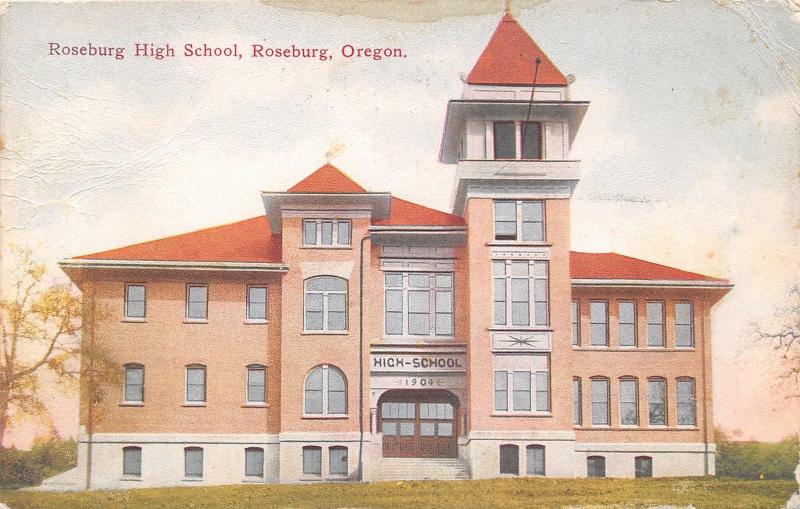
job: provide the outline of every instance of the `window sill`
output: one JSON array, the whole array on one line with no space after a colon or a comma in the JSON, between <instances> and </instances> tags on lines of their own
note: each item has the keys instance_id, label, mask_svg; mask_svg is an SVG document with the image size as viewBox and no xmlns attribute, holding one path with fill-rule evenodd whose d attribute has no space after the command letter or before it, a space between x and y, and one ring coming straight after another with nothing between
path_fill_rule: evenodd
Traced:
<instances>
[{"instance_id":1,"label":"window sill","mask_svg":"<svg viewBox=\"0 0 800 509\"><path fill-rule=\"evenodd\" d=\"M202 482L204 478L200 477L185 477L181 479L184 482Z\"/></svg>"},{"instance_id":2,"label":"window sill","mask_svg":"<svg viewBox=\"0 0 800 509\"><path fill-rule=\"evenodd\" d=\"M186 318L188 319L184 319L182 323L187 324L207 324L209 323L207 319L190 319Z\"/></svg>"},{"instance_id":3,"label":"window sill","mask_svg":"<svg viewBox=\"0 0 800 509\"><path fill-rule=\"evenodd\" d=\"M339 482L347 480L348 476L347 474L329 474L329 476L325 479L328 481Z\"/></svg>"},{"instance_id":4,"label":"window sill","mask_svg":"<svg viewBox=\"0 0 800 509\"><path fill-rule=\"evenodd\" d=\"M262 476L245 476L242 480L243 483L264 483L265 481L264 477Z\"/></svg>"},{"instance_id":5,"label":"window sill","mask_svg":"<svg viewBox=\"0 0 800 509\"><path fill-rule=\"evenodd\" d=\"M145 323L147 322L146 318L142 317L141 318L137 317L125 317L120 321L123 323Z\"/></svg>"},{"instance_id":6,"label":"window sill","mask_svg":"<svg viewBox=\"0 0 800 509\"><path fill-rule=\"evenodd\" d=\"M262 319L248 319L244 321L245 326L246 325L260 325L267 324L269 323L266 319L260 320Z\"/></svg>"},{"instance_id":7,"label":"window sill","mask_svg":"<svg viewBox=\"0 0 800 509\"><path fill-rule=\"evenodd\" d=\"M260 403L252 402L250 403L246 403L242 405L241 404L241 408L269 408L270 406L266 403Z\"/></svg>"},{"instance_id":8,"label":"window sill","mask_svg":"<svg viewBox=\"0 0 800 509\"><path fill-rule=\"evenodd\" d=\"M520 246L543 247L552 247L552 243L545 241L523 241L501 240L492 240L494 241L487 242L486 245L491 247L495 247Z\"/></svg>"},{"instance_id":9,"label":"window sill","mask_svg":"<svg viewBox=\"0 0 800 509\"><path fill-rule=\"evenodd\" d=\"M125 482L142 482L142 480L141 476L130 476L124 475L118 480Z\"/></svg>"},{"instance_id":10,"label":"window sill","mask_svg":"<svg viewBox=\"0 0 800 509\"><path fill-rule=\"evenodd\" d=\"M306 474L304 474L304 476L300 478L300 482L320 482L324 481L323 476L322 478L321 474L318 476L313 476Z\"/></svg>"},{"instance_id":11,"label":"window sill","mask_svg":"<svg viewBox=\"0 0 800 509\"><path fill-rule=\"evenodd\" d=\"M206 407L208 403L204 402L185 402L180 406L185 407Z\"/></svg>"},{"instance_id":12,"label":"window sill","mask_svg":"<svg viewBox=\"0 0 800 509\"><path fill-rule=\"evenodd\" d=\"M336 250L351 250L353 249L352 245L306 245L304 244L300 246L300 249L313 249Z\"/></svg>"},{"instance_id":13,"label":"window sill","mask_svg":"<svg viewBox=\"0 0 800 509\"><path fill-rule=\"evenodd\" d=\"M397 335L388 335L384 334L383 339L384 342L407 342L407 344L414 344L419 341L442 342L451 342L456 340L455 336L419 336Z\"/></svg>"},{"instance_id":14,"label":"window sill","mask_svg":"<svg viewBox=\"0 0 800 509\"><path fill-rule=\"evenodd\" d=\"M122 401L124 402L120 402L118 406L123 407L142 407L144 406L144 402L131 401Z\"/></svg>"},{"instance_id":15,"label":"window sill","mask_svg":"<svg viewBox=\"0 0 800 509\"><path fill-rule=\"evenodd\" d=\"M521 417L530 418L549 417L553 417L552 413L548 411L532 412L514 412L493 412L490 417Z\"/></svg>"},{"instance_id":16,"label":"window sill","mask_svg":"<svg viewBox=\"0 0 800 509\"><path fill-rule=\"evenodd\" d=\"M517 326L498 325L494 325L487 328L492 332L552 332L555 330L549 325L539 325Z\"/></svg>"},{"instance_id":17,"label":"window sill","mask_svg":"<svg viewBox=\"0 0 800 509\"><path fill-rule=\"evenodd\" d=\"M348 419L350 415L344 414L303 414L301 419L322 420L333 420Z\"/></svg>"},{"instance_id":18,"label":"window sill","mask_svg":"<svg viewBox=\"0 0 800 509\"><path fill-rule=\"evenodd\" d=\"M316 335L348 335L351 333L348 331L315 331L303 330L300 335L309 335L307 336Z\"/></svg>"}]
</instances>

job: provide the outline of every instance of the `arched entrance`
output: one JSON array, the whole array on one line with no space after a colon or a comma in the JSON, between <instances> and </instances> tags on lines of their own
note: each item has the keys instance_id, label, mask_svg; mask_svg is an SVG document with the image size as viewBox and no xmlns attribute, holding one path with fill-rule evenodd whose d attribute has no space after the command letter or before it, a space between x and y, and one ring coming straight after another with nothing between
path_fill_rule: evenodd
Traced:
<instances>
[{"instance_id":1,"label":"arched entrance","mask_svg":"<svg viewBox=\"0 0 800 509\"><path fill-rule=\"evenodd\" d=\"M447 390L389 390L378 399L378 419L379 429L383 436L383 457L458 457L457 439L458 435L458 398Z\"/></svg>"}]
</instances>

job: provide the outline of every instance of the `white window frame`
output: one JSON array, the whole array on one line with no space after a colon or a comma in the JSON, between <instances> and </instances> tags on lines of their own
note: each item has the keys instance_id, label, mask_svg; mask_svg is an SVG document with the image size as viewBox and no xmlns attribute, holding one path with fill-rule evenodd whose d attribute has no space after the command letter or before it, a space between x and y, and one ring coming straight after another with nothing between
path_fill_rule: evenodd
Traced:
<instances>
[{"instance_id":1,"label":"white window frame","mask_svg":"<svg viewBox=\"0 0 800 509\"><path fill-rule=\"evenodd\" d=\"M647 400L648 417L647 422L649 427L662 428L667 427L669 423L669 417L668 406L669 402L668 383L666 378L660 377L650 377L647 381L648 385ZM651 414L651 406L655 403L663 405L663 423L654 423ZM654 401L652 397L651 384L658 383L663 384L663 395L661 401Z\"/></svg>"},{"instance_id":2,"label":"white window frame","mask_svg":"<svg viewBox=\"0 0 800 509\"><path fill-rule=\"evenodd\" d=\"M306 278L303 282L303 333L308 334L348 334L349 326L349 280L336 276L323 274ZM329 330L329 294L343 294L345 306L344 314L345 321L343 329ZM307 326L306 314L307 310L307 298L309 294L321 294L323 306L322 311L322 329L309 329ZM339 290L307 290L308 283L318 277L329 277L338 279L344 282L345 289L343 291Z\"/></svg>"},{"instance_id":3,"label":"white window frame","mask_svg":"<svg viewBox=\"0 0 800 509\"><path fill-rule=\"evenodd\" d=\"M618 345L622 348L636 348L638 345L638 313L636 301L630 300L620 300L617 304L618 335ZM633 325L633 344L627 345L622 345L622 325ZM623 305L628 305L632 306L633 312L633 322L622 322L622 309Z\"/></svg>"},{"instance_id":4,"label":"white window frame","mask_svg":"<svg viewBox=\"0 0 800 509\"><path fill-rule=\"evenodd\" d=\"M619 392L619 419L621 427L639 427L639 388L638 379L633 377L622 377L618 380ZM624 415L623 404L633 404L634 412L634 423L628 423L624 422ZM632 401L623 401L623 393L622 389L623 383L632 383L634 392Z\"/></svg>"},{"instance_id":5,"label":"white window frame","mask_svg":"<svg viewBox=\"0 0 800 509\"><path fill-rule=\"evenodd\" d=\"M315 248L334 248L351 247L353 234L352 223L351 219L337 219L317 218L315 219L303 219L301 231L302 247ZM311 244L306 243L305 227L310 223L314 223L316 230L316 238L315 243ZM332 228L331 239L331 244L322 244L322 223L330 223ZM346 223L349 228L349 238L347 243L339 243L339 223Z\"/></svg>"},{"instance_id":6,"label":"white window frame","mask_svg":"<svg viewBox=\"0 0 800 509\"><path fill-rule=\"evenodd\" d=\"M265 406L267 403L267 367L260 364L251 364L246 366L245 395L245 400L248 406ZM250 375L251 371L262 371L264 376L263 391L263 399L259 401L250 399Z\"/></svg>"},{"instance_id":7,"label":"white window frame","mask_svg":"<svg viewBox=\"0 0 800 509\"><path fill-rule=\"evenodd\" d=\"M513 329L521 329L550 328L550 300L549 260L526 260L504 259L492 259L492 293L493 297L492 316L493 327ZM513 325L513 283L514 279L528 279L528 325ZM504 280L505 296L505 318L503 323L498 323L494 304L503 301L497 299L495 288L496 280ZM511 268L513 263L528 263L528 276L517 276L511 275ZM536 301L536 281L544 281L546 289L546 299L542 301ZM537 323L536 304L544 302L545 312L544 323ZM504 263L504 275L494 275L494 265ZM544 267L544 277L540 276L537 267Z\"/></svg>"},{"instance_id":8,"label":"white window frame","mask_svg":"<svg viewBox=\"0 0 800 509\"><path fill-rule=\"evenodd\" d=\"M493 413L500 415L549 415L551 411L551 403L550 358L540 354L532 355L509 355L495 356L492 381L493 387ZM527 392L529 396L528 409L516 409L515 404L515 392ZM515 389L515 375L523 375L524 373L529 377L530 383L526 390L519 391ZM497 400L501 392L505 392L505 409L498 409L498 404L503 400ZM506 380L505 389L497 389L498 374Z\"/></svg>"},{"instance_id":9,"label":"white window frame","mask_svg":"<svg viewBox=\"0 0 800 509\"><path fill-rule=\"evenodd\" d=\"M125 405L129 405L142 406L144 403L145 392L144 394L145 370L145 366L140 363L128 363L123 366L123 386L122 403ZM142 396L140 400L129 400L127 397L127 393L128 381L127 377L129 369L141 369L142 375L141 392Z\"/></svg>"},{"instance_id":10,"label":"white window frame","mask_svg":"<svg viewBox=\"0 0 800 509\"><path fill-rule=\"evenodd\" d=\"M316 445L307 445L302 447L301 452L301 469L303 477L310 477L317 478L322 477L323 473L323 467L324 461L322 451L323 453L323 447ZM315 450L319 452L319 472L306 472L306 459L305 457L307 449L309 451Z\"/></svg>"},{"instance_id":11,"label":"white window frame","mask_svg":"<svg viewBox=\"0 0 800 509\"><path fill-rule=\"evenodd\" d=\"M147 316L147 291L145 283L126 283L125 287L124 306L123 315L126 321L145 321ZM129 289L132 287L141 287L143 292L142 307L142 316L132 316L129 312L129 303L131 302L129 294Z\"/></svg>"},{"instance_id":12,"label":"white window frame","mask_svg":"<svg viewBox=\"0 0 800 509\"><path fill-rule=\"evenodd\" d=\"M582 379L579 377L573 377L572 382L572 394L573 426L583 426Z\"/></svg>"},{"instance_id":13,"label":"white window frame","mask_svg":"<svg viewBox=\"0 0 800 509\"><path fill-rule=\"evenodd\" d=\"M676 379L676 410L677 408L676 422L679 427L688 427L693 428L697 426L697 384L695 378L685 377L680 377ZM691 384L691 401L683 401L681 398L680 386L685 383ZM692 423L681 423L682 408L689 404L691 411Z\"/></svg>"},{"instance_id":14,"label":"white window frame","mask_svg":"<svg viewBox=\"0 0 800 509\"><path fill-rule=\"evenodd\" d=\"M122 467L123 474L123 478L132 479L138 479L142 477L142 458L143 452L141 446L128 445L123 447L122 449L123 469ZM130 451L138 451L138 472L126 472L126 453Z\"/></svg>"},{"instance_id":15,"label":"white window frame","mask_svg":"<svg viewBox=\"0 0 800 509\"><path fill-rule=\"evenodd\" d=\"M611 418L611 402L610 379L606 377L594 377L590 379L590 391L591 413L591 417L590 422L593 427L609 427ZM595 400L594 386L596 382L605 384L605 393L606 401L604 402ZM605 403L605 422L596 422L595 418L597 414L595 411L595 404Z\"/></svg>"},{"instance_id":16,"label":"white window frame","mask_svg":"<svg viewBox=\"0 0 800 509\"><path fill-rule=\"evenodd\" d=\"M425 338L449 340L455 338L455 305L454 272L384 271L384 337L389 338ZM409 330L409 292L416 291L423 292L427 289L420 287L410 287L409 282L409 275L426 275L430 278L427 290L429 297L429 329L428 334L412 334ZM402 332L398 334L390 334L386 328L388 310L386 304L387 295L389 291L400 291L402 295ZM439 315L450 315L450 334L437 334L436 328ZM450 293L450 311L437 312L437 301L439 293ZM402 285L398 287L389 287L386 282L387 278L392 275L402 277ZM450 288L437 287L437 276L450 276Z\"/></svg>"},{"instance_id":17,"label":"white window frame","mask_svg":"<svg viewBox=\"0 0 800 509\"><path fill-rule=\"evenodd\" d=\"M692 301L677 301L674 304L675 338L675 348L687 349L691 349L695 347L694 328L694 307ZM678 344L678 331L680 326L687 327L688 325L689 335L689 344L684 344L682 345ZM678 306L688 306L689 322L684 324L678 322Z\"/></svg>"},{"instance_id":18,"label":"white window frame","mask_svg":"<svg viewBox=\"0 0 800 509\"><path fill-rule=\"evenodd\" d=\"M336 445L328 447L328 473L329 477L344 478L349 475L349 448L346 446L339 445ZM334 451L344 451L344 472L340 472L334 471L333 455L331 453Z\"/></svg>"},{"instance_id":19,"label":"white window frame","mask_svg":"<svg viewBox=\"0 0 800 509\"><path fill-rule=\"evenodd\" d=\"M184 479L189 480L201 480L204 478L205 466L205 452L203 447L195 446L188 446L184 448ZM189 475L187 471L188 464L187 461L187 453L190 451L194 452L199 451L200 453L200 475L194 475L196 474Z\"/></svg>"},{"instance_id":20,"label":"white window frame","mask_svg":"<svg viewBox=\"0 0 800 509\"><path fill-rule=\"evenodd\" d=\"M186 285L185 308L185 320L188 322L207 323L209 311L209 288L208 284L200 283L190 283ZM192 288L205 288L205 310L204 317L201 318L189 316L190 302L190 294Z\"/></svg>"},{"instance_id":21,"label":"white window frame","mask_svg":"<svg viewBox=\"0 0 800 509\"><path fill-rule=\"evenodd\" d=\"M525 446L526 458L526 476L546 476L546 446L539 444L529 444ZM536 459L537 453L534 451L541 451L541 472L536 472ZM531 452L533 457L533 472L530 468L532 462L531 459Z\"/></svg>"},{"instance_id":22,"label":"white window frame","mask_svg":"<svg viewBox=\"0 0 800 509\"><path fill-rule=\"evenodd\" d=\"M592 300L589 304L590 332L589 337L589 346L595 348L606 348L610 346L609 321L609 302L605 300ZM605 330L604 335L604 342L601 344L594 344L594 325L603 325ZM603 321L600 322L595 320L593 309L594 305L602 305L604 308L604 314Z\"/></svg>"},{"instance_id":23,"label":"white window frame","mask_svg":"<svg viewBox=\"0 0 800 509\"><path fill-rule=\"evenodd\" d=\"M245 448L245 472L244 474L245 478L254 479L260 479L264 478L265 469L264 466L266 455L263 447L250 446ZM261 453L261 469L260 474L256 474L248 473L248 453Z\"/></svg>"},{"instance_id":24,"label":"white window frame","mask_svg":"<svg viewBox=\"0 0 800 509\"><path fill-rule=\"evenodd\" d=\"M184 401L184 405L189 406L205 406L207 403L208 395L207 391L208 385L208 379L207 366L200 364L190 364L185 366ZM188 400L189 392L189 371L193 369L202 370L203 372L203 400Z\"/></svg>"},{"instance_id":25,"label":"white window frame","mask_svg":"<svg viewBox=\"0 0 800 509\"><path fill-rule=\"evenodd\" d=\"M493 242L508 243L521 243L525 244L532 243L539 244L546 243L547 239L546 218L546 200L536 199L526 199L522 200L508 199L495 199L493 202L493 215L492 219L493 237ZM514 203L516 216L515 239L497 239L497 231L496 227L497 217L497 203ZM526 240L522 238L523 230L523 222L529 222L538 223L538 221L524 221L523 216L523 204L527 203L538 203L541 207L541 239Z\"/></svg>"},{"instance_id":26,"label":"white window frame","mask_svg":"<svg viewBox=\"0 0 800 509\"><path fill-rule=\"evenodd\" d=\"M331 364L322 364L310 369L303 380L303 417L327 417L340 418L349 416L349 401L348 380L343 370ZM308 413L306 410L306 385L309 375L318 368L322 370L322 413ZM344 413L330 413L329 408L329 371L334 368L341 374L344 384Z\"/></svg>"},{"instance_id":27,"label":"white window frame","mask_svg":"<svg viewBox=\"0 0 800 509\"><path fill-rule=\"evenodd\" d=\"M664 300L648 300L646 303L647 336L647 348L666 348L666 308ZM651 344L650 332L651 328L656 326L660 324L661 336L661 344ZM649 309L651 304L654 305L659 305L661 309L660 318L660 323L651 322L651 318Z\"/></svg>"},{"instance_id":28,"label":"white window frame","mask_svg":"<svg viewBox=\"0 0 800 509\"><path fill-rule=\"evenodd\" d=\"M267 285L259 284L248 284L246 287L246 314L245 319L246 323L267 323L269 314L269 293ZM251 289L262 289L265 291L264 310L264 318L251 318L251 309L253 306L251 299Z\"/></svg>"},{"instance_id":29,"label":"white window frame","mask_svg":"<svg viewBox=\"0 0 800 509\"><path fill-rule=\"evenodd\" d=\"M581 347L581 308L579 300L571 300L572 340L572 347Z\"/></svg>"}]
</instances>

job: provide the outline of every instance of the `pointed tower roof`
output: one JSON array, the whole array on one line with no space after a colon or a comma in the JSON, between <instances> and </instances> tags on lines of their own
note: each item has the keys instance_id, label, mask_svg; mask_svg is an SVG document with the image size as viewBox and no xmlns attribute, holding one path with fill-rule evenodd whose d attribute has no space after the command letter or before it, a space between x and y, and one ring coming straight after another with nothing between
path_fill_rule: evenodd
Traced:
<instances>
[{"instance_id":1,"label":"pointed tower roof","mask_svg":"<svg viewBox=\"0 0 800 509\"><path fill-rule=\"evenodd\" d=\"M541 58L536 83L543 86L567 86L567 79L544 53L510 13L506 12L477 62L467 77L467 84L490 85L532 85L534 76L535 61L537 57Z\"/></svg>"},{"instance_id":2,"label":"pointed tower roof","mask_svg":"<svg viewBox=\"0 0 800 509\"><path fill-rule=\"evenodd\" d=\"M367 191L342 171L329 163L327 163L287 190L288 193L364 193Z\"/></svg>"}]
</instances>

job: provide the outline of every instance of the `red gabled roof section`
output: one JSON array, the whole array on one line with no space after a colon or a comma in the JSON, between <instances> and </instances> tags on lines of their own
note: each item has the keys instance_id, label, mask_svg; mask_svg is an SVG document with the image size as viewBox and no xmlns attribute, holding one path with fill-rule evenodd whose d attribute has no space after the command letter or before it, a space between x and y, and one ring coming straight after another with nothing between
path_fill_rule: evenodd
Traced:
<instances>
[{"instance_id":1,"label":"red gabled roof section","mask_svg":"<svg viewBox=\"0 0 800 509\"><path fill-rule=\"evenodd\" d=\"M510 13L506 13L501 20L487 45L467 78L467 84L496 85L533 85L535 62L537 57L542 58L535 84L545 86L567 86L567 79L544 53Z\"/></svg>"},{"instance_id":2,"label":"red gabled roof section","mask_svg":"<svg viewBox=\"0 0 800 509\"><path fill-rule=\"evenodd\" d=\"M615 253L598 253L570 252L570 275L572 279L606 279L639 280L695 281L703 281L723 283L727 283L727 280L712 277L642 260Z\"/></svg>"},{"instance_id":3,"label":"red gabled roof section","mask_svg":"<svg viewBox=\"0 0 800 509\"><path fill-rule=\"evenodd\" d=\"M252 262L281 263L281 239L279 235L272 235L266 216L260 216L246 220L119 248L77 257L79 259L158 261L239 262Z\"/></svg>"},{"instance_id":4,"label":"red gabled roof section","mask_svg":"<svg viewBox=\"0 0 800 509\"><path fill-rule=\"evenodd\" d=\"M307 177L288 189L287 193L364 193L367 191L339 169L328 163L318 169Z\"/></svg>"},{"instance_id":5,"label":"red gabled roof section","mask_svg":"<svg viewBox=\"0 0 800 509\"><path fill-rule=\"evenodd\" d=\"M462 217L433 209L405 200L395 197L391 197L389 218L373 221L373 225L386 226L462 226L466 224Z\"/></svg>"}]
</instances>

